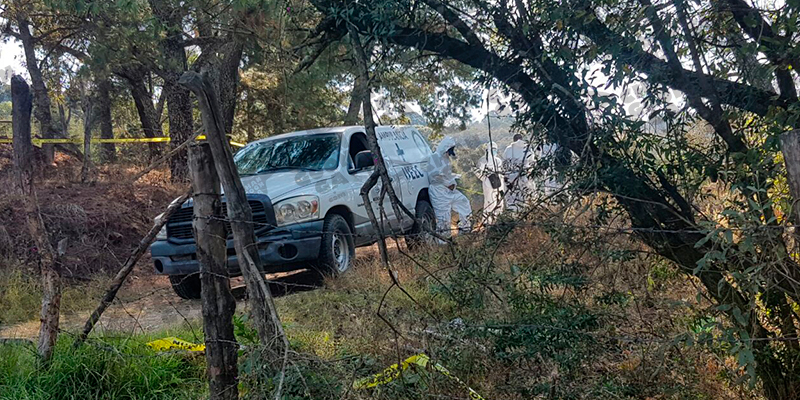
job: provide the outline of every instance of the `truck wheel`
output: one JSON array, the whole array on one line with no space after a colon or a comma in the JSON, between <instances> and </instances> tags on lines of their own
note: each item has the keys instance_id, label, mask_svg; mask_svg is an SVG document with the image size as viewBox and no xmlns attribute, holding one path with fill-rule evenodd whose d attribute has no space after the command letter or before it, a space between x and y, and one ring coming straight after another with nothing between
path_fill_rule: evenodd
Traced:
<instances>
[{"instance_id":1,"label":"truck wheel","mask_svg":"<svg viewBox=\"0 0 800 400\"><path fill-rule=\"evenodd\" d=\"M337 214L331 214L325 217L323 228L322 240L319 257L317 265L321 271L327 274L334 275L343 273L351 267L355 256L355 243L349 226L344 217Z\"/></svg>"},{"instance_id":2,"label":"truck wheel","mask_svg":"<svg viewBox=\"0 0 800 400\"><path fill-rule=\"evenodd\" d=\"M170 282L175 293L182 298L192 300L201 298L201 282L199 273L195 274L185 275L170 275L169 278Z\"/></svg>"},{"instance_id":3,"label":"truck wheel","mask_svg":"<svg viewBox=\"0 0 800 400\"><path fill-rule=\"evenodd\" d=\"M415 214L417 221L421 222L423 226L419 226L416 222L405 238L406 245L410 249L415 249L425 244L432 244L435 238L430 234L428 230L436 230L436 217L432 205L426 200L421 200L417 202L415 209Z\"/></svg>"}]
</instances>

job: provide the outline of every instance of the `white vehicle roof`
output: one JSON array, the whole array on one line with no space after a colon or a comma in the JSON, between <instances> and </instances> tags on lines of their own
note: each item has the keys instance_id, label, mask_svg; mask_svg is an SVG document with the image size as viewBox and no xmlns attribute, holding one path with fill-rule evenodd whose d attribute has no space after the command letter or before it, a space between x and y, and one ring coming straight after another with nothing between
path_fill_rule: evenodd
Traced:
<instances>
[{"instance_id":1,"label":"white vehicle roof","mask_svg":"<svg viewBox=\"0 0 800 400\"><path fill-rule=\"evenodd\" d=\"M365 131L365 127L356 125L356 126L325 127L299 131L284 133L251 142L250 144L266 142L271 140L302 136L313 134L336 133L342 133L353 130ZM384 125L380 126L376 126L376 130L404 128L409 127L405 125Z\"/></svg>"}]
</instances>

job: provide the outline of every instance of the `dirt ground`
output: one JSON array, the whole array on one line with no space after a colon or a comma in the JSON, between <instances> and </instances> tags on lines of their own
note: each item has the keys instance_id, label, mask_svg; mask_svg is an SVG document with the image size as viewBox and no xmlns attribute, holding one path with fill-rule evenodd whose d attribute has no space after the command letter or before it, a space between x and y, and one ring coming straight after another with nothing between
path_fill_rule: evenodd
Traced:
<instances>
[{"instance_id":1,"label":"dirt ground","mask_svg":"<svg viewBox=\"0 0 800 400\"><path fill-rule=\"evenodd\" d=\"M105 312L95 328L98 332L128 334L152 333L185 324L194 327L202 317L201 302L197 300L187 300L177 297L170 286L168 279L164 276L152 275L148 277L134 277L135 283L121 292L118 298ZM304 270L288 273L267 275L274 296L279 297L299 291L310 290L322 283L314 274ZM34 338L38 336L39 320L33 320L27 322L0 328L0 338ZM79 332L91 311L62 315L61 330L69 334ZM237 300L237 309L241 310L246 308L246 290L241 278L234 278L232 291Z\"/></svg>"},{"instance_id":2,"label":"dirt ground","mask_svg":"<svg viewBox=\"0 0 800 400\"><path fill-rule=\"evenodd\" d=\"M149 271L150 261L147 255L138 264L137 269L123 287L112 305L107 309L94 329L98 333L127 335L152 333L182 326L196 328L202 317L201 301L197 300L187 300L179 298L173 291L167 277L156 275ZM291 272L271 274L266 275L273 296L277 298L317 288L324 284L324 278L318 273L308 270L301 270ZM16 338L33 339L38 336L39 320L32 320L27 322L0 327L0 338ZM92 310L85 311L61 315L60 329L66 334L78 334ZM241 277L231 279L232 291L237 301L237 311L246 310L246 288ZM364 262L374 260L378 255L377 245L357 249L357 261ZM390 248L395 247L394 243L389 243Z\"/></svg>"},{"instance_id":3,"label":"dirt ground","mask_svg":"<svg viewBox=\"0 0 800 400\"><path fill-rule=\"evenodd\" d=\"M95 278L112 276L152 225L152 219L174 198L185 190L185 184L172 184L165 170L155 170L134 184L128 180L141 169L136 165L107 165L98 167L96 181L90 185L76 181L80 168L80 163L59 153L56 162L58 166L37 179L37 194L43 218L54 239L67 238L66 252L61 259L64 269L65 285L85 284L96 285L86 296L97 297L89 300L88 304L98 304L105 284ZM201 303L197 300L184 300L175 295L166 276L155 276L148 251L140 260L113 303L105 312L95 328L97 332L128 334L152 333L186 324L198 324L201 317ZM16 253L12 255L23 266L35 265L31 250L32 245L20 213L16 212L17 199L13 196L0 196L0 226L4 226L12 240ZM312 289L323 284L323 279L317 274L306 272L267 275L274 296L279 297L299 291ZM38 335L39 321L35 319L24 323L0 326L0 338L34 338ZM62 312L61 325L62 334L74 334L79 332L92 309L82 309L75 312ZM231 281L239 310L246 309L246 290L240 277ZM358 261L377 258L378 253L376 245L358 249ZM8 158L0 157L0 184L7 185L10 178Z\"/></svg>"}]
</instances>

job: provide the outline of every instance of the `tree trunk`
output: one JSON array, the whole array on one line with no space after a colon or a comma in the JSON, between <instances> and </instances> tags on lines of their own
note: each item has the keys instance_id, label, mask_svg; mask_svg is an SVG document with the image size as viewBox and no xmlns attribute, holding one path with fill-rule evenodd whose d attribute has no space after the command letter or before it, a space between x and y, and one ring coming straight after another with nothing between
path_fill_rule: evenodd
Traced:
<instances>
[{"instance_id":1,"label":"tree trunk","mask_svg":"<svg viewBox=\"0 0 800 400\"><path fill-rule=\"evenodd\" d=\"M391 182L380 147L378 143L375 120L372 111L369 70L368 64L369 57L361 42L357 32L350 26L349 31L353 45L358 73L358 78L364 83L362 106L368 145L373 154L376 166L376 171L380 176L383 186L389 195L392 206L398 221L398 232L402 224L402 216L399 198L398 197ZM414 219L414 215L407 210L403 210L410 216Z\"/></svg>"},{"instance_id":2,"label":"tree trunk","mask_svg":"<svg viewBox=\"0 0 800 400\"><path fill-rule=\"evenodd\" d=\"M28 188L27 183L33 179L33 155L34 151L31 140L31 134L30 119L31 115L32 101L27 83L19 75L14 75L11 80L12 100L12 136L15 184L18 194L25 194Z\"/></svg>"},{"instance_id":3,"label":"tree trunk","mask_svg":"<svg viewBox=\"0 0 800 400\"><path fill-rule=\"evenodd\" d=\"M38 346L38 352L43 363L48 363L52 355L57 340L60 312L61 290L61 279L58 269L58 261L54 250L49 240L45 226L40 214L31 172L30 157L33 152L30 133L30 123L32 100L29 87L21 77L14 75L11 80L14 158L15 175L18 180L16 184L24 199L23 203L29 232L35 242L42 278L42 287L43 291Z\"/></svg>"},{"instance_id":4,"label":"tree trunk","mask_svg":"<svg viewBox=\"0 0 800 400\"><path fill-rule=\"evenodd\" d=\"M97 83L96 112L96 116L100 129L100 139L114 139L111 110L111 105L110 92L112 88L112 84L109 77L105 76L100 78ZM104 143L100 145L100 156L102 161L107 162L112 162L116 161L116 146L112 143Z\"/></svg>"},{"instance_id":5,"label":"tree trunk","mask_svg":"<svg viewBox=\"0 0 800 400\"><path fill-rule=\"evenodd\" d=\"M90 181L90 176L92 167L91 154L92 128L95 111L89 98L89 96L85 96L84 102L89 103L84 105L84 112L83 135L84 136L83 151L84 157L81 172L81 182L86 183Z\"/></svg>"},{"instance_id":6,"label":"tree trunk","mask_svg":"<svg viewBox=\"0 0 800 400\"><path fill-rule=\"evenodd\" d=\"M59 102L58 107L59 115L62 131L62 135L67 138L69 130L69 125L71 120L72 114L72 109L70 108L65 109L64 104Z\"/></svg>"},{"instance_id":7,"label":"tree trunk","mask_svg":"<svg viewBox=\"0 0 800 400\"><path fill-rule=\"evenodd\" d=\"M239 67L245 43L233 32L226 36L226 42L216 45L203 46L201 55L193 66L193 70L204 74L208 77L219 96L220 108L226 135L232 134L236 107L238 99L239 77Z\"/></svg>"},{"instance_id":8,"label":"tree trunk","mask_svg":"<svg viewBox=\"0 0 800 400\"><path fill-rule=\"evenodd\" d=\"M358 73L355 79L354 86L351 93L351 98L347 113L344 120L344 125L354 125L358 123L358 118L361 107L364 102L368 85L361 73Z\"/></svg>"},{"instance_id":9,"label":"tree trunk","mask_svg":"<svg viewBox=\"0 0 800 400\"><path fill-rule=\"evenodd\" d=\"M145 71L140 71L132 69L125 69L115 70L115 73L125 79L129 86L130 92L135 104L144 136L147 138L160 137L162 134L160 115L154 105L152 95L145 83ZM161 145L157 143L149 143L150 159L157 159L161 154Z\"/></svg>"},{"instance_id":10,"label":"tree trunk","mask_svg":"<svg viewBox=\"0 0 800 400\"><path fill-rule=\"evenodd\" d=\"M288 343L279 320L272 297L260 268L261 264L252 223L252 211L246 197L244 189L233 162L230 147L225 136L223 117L213 87L208 78L194 72L186 72L181 79L181 84L193 91L198 99L205 131L226 197L227 215L231 223L236 253L246 283L255 326L258 332L260 340L267 350L273 351L274 355L283 354L285 358L288 349Z\"/></svg>"},{"instance_id":11,"label":"tree trunk","mask_svg":"<svg viewBox=\"0 0 800 400\"><path fill-rule=\"evenodd\" d=\"M161 53L164 85L169 124L169 132L172 148L184 142L192 136L193 130L192 103L188 91L179 85L178 81L182 73L187 70L187 59L182 40L183 30L181 13L167 1L161 0L149 0L151 10L165 28L165 36L160 42ZM187 153L183 152L170 159L170 168L173 181L184 181L188 179Z\"/></svg>"},{"instance_id":12,"label":"tree trunk","mask_svg":"<svg viewBox=\"0 0 800 400\"><path fill-rule=\"evenodd\" d=\"M165 85L167 103L167 110L169 125L170 147L173 148L191 137L193 129L191 109L191 100L188 92L175 83L171 82ZM170 159L170 166L171 176L173 181L180 181L188 179L187 153L181 152Z\"/></svg>"},{"instance_id":13,"label":"tree trunk","mask_svg":"<svg viewBox=\"0 0 800 400\"><path fill-rule=\"evenodd\" d=\"M92 313L85 323L83 330L74 343L75 348L79 347L86 339L99 319L108 307L112 303L125 280L141 257L146 251L155 238L158 233L164 226L171 216L175 214L190 195L191 191L185 193L173 201L156 221L149 231L140 241L138 246L126 260L122 267L115 276L97 308Z\"/></svg>"},{"instance_id":14,"label":"tree trunk","mask_svg":"<svg viewBox=\"0 0 800 400\"><path fill-rule=\"evenodd\" d=\"M0 225L0 254L12 254L15 250L14 243L4 225Z\"/></svg>"},{"instance_id":15,"label":"tree trunk","mask_svg":"<svg viewBox=\"0 0 800 400\"><path fill-rule=\"evenodd\" d=\"M243 42L236 37L233 42L225 45L223 52L223 56L219 64L219 73L215 84L220 94L220 106L225 130L225 134L230 135L232 132L236 107L238 98L239 74L239 66L243 52Z\"/></svg>"},{"instance_id":16,"label":"tree trunk","mask_svg":"<svg viewBox=\"0 0 800 400\"><path fill-rule=\"evenodd\" d=\"M800 129L784 132L780 137L781 143L781 149L786 167L787 171L787 176L790 188L790 193L793 200L792 205L792 212L793 222L796 227L800 225Z\"/></svg>"},{"instance_id":17,"label":"tree trunk","mask_svg":"<svg viewBox=\"0 0 800 400\"><path fill-rule=\"evenodd\" d=\"M53 124L51 112L51 101L45 83L43 75L36 58L35 47L35 40L31 33L28 20L21 14L17 16L17 22L20 35L20 39L23 45L26 62L26 68L31 78L33 93L33 100L35 107L35 116L40 126L40 131L43 138L54 138L58 136L58 130ZM53 164L54 160L54 145L50 144L42 145L44 162L49 165Z\"/></svg>"},{"instance_id":18,"label":"tree trunk","mask_svg":"<svg viewBox=\"0 0 800 400\"><path fill-rule=\"evenodd\" d=\"M226 234L221 212L220 183L208 143L190 145L188 153L189 169L194 195L194 228L197 258L200 265L203 320L206 347L207 373L209 381L209 399L214 400L238 400L237 356L238 346L235 338L232 319L236 308L236 303L230 289L227 266Z\"/></svg>"}]
</instances>

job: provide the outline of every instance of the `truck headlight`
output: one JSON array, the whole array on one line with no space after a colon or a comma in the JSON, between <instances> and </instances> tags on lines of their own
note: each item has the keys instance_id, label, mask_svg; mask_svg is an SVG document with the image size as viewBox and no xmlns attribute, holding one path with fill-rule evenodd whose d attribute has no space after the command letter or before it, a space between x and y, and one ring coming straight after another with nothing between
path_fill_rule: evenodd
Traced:
<instances>
[{"instance_id":1,"label":"truck headlight","mask_svg":"<svg viewBox=\"0 0 800 400\"><path fill-rule=\"evenodd\" d=\"M276 218L277 225L279 226L312 220L319 219L319 200L317 196L299 196L280 201L273 206Z\"/></svg>"},{"instance_id":2,"label":"truck headlight","mask_svg":"<svg viewBox=\"0 0 800 400\"><path fill-rule=\"evenodd\" d=\"M167 240L167 231L166 224L164 224L156 235L155 240ZM161 223L160 222L163 217L163 213L155 217L154 221L154 225L155 224Z\"/></svg>"}]
</instances>

